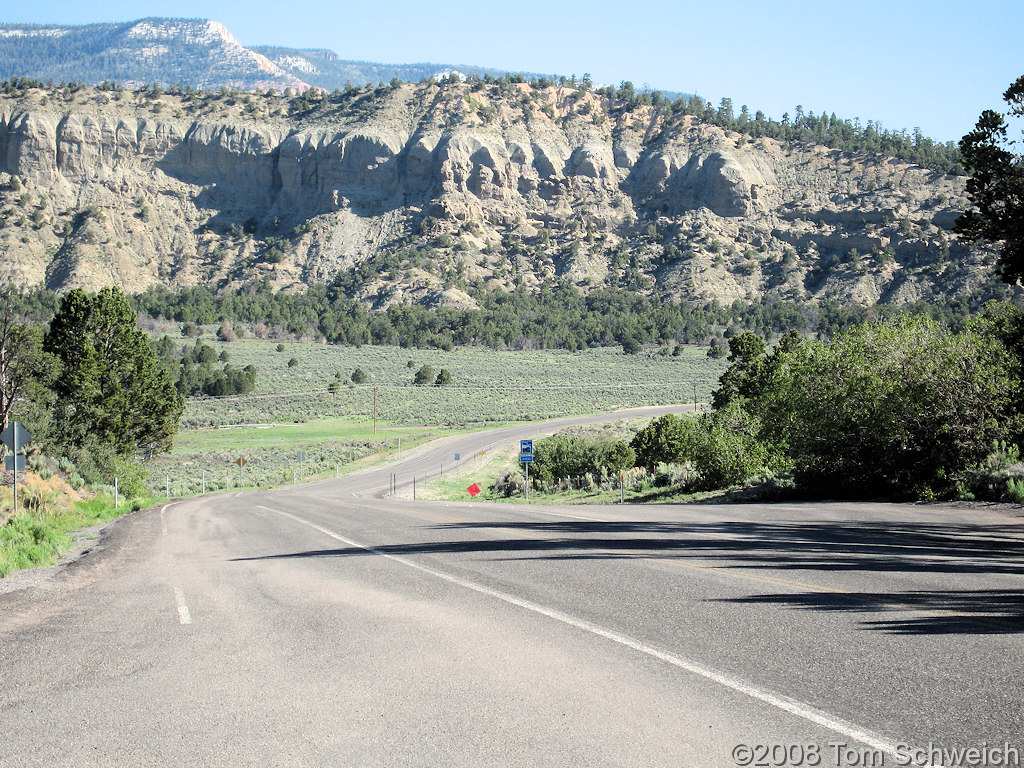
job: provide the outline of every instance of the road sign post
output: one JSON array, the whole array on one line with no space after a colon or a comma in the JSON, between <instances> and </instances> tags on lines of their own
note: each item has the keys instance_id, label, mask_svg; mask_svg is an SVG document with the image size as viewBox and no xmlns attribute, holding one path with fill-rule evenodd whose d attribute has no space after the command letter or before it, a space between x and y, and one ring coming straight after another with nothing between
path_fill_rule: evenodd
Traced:
<instances>
[{"instance_id":1,"label":"road sign post","mask_svg":"<svg viewBox=\"0 0 1024 768\"><path fill-rule=\"evenodd\" d=\"M461 478L460 477L461 458L461 454L456 453L454 456L456 462L457 472L457 479Z\"/></svg>"},{"instance_id":2,"label":"road sign post","mask_svg":"<svg viewBox=\"0 0 1024 768\"><path fill-rule=\"evenodd\" d=\"M525 465L525 481L524 488L525 500L529 502L529 467L533 460L533 439L524 439L520 441L520 462Z\"/></svg>"},{"instance_id":3,"label":"road sign post","mask_svg":"<svg viewBox=\"0 0 1024 768\"><path fill-rule=\"evenodd\" d=\"M31 439L31 434L15 420L0 434L0 442L11 449L13 456L4 465L13 472L14 514L18 514L18 472L25 469L25 456L19 456L19 452Z\"/></svg>"}]
</instances>

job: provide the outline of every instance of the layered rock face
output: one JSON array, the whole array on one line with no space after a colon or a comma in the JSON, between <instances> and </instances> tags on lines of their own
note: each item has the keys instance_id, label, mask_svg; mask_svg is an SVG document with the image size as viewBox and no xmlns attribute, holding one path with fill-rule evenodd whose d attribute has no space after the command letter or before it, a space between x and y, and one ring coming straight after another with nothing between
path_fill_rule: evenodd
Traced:
<instances>
[{"instance_id":1,"label":"layered rock face","mask_svg":"<svg viewBox=\"0 0 1024 768\"><path fill-rule=\"evenodd\" d=\"M561 276L587 289L612 284L696 299L831 298L866 303L908 301L939 294L977 295L990 285L990 254L971 252L947 232L963 204L964 180L885 158L866 158L814 146L787 146L730 132L649 106L611 112L602 97L566 88L535 89L525 84L475 87L450 81L296 99L276 95L24 90L0 100L0 254L0 281L93 289L113 283L138 291L152 285L225 287L261 277L284 289L358 272L346 285L374 307L396 302L471 304L466 291L472 283L502 289Z\"/></svg>"}]
</instances>

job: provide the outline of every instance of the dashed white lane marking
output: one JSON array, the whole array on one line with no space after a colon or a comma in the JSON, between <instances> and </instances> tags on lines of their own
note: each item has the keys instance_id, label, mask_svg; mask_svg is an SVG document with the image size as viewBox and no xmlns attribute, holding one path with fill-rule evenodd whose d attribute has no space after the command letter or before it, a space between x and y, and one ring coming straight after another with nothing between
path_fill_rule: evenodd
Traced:
<instances>
[{"instance_id":1,"label":"dashed white lane marking","mask_svg":"<svg viewBox=\"0 0 1024 768\"><path fill-rule=\"evenodd\" d=\"M897 743L861 727L784 695L760 688L699 663L656 648L643 642L557 610L427 567L401 556L388 553L345 537L317 524L286 512L262 506L258 508L284 516L345 544L376 554L439 579L535 613L595 635L660 660L827 729L890 755L898 760L906 755Z\"/></svg>"},{"instance_id":2,"label":"dashed white lane marking","mask_svg":"<svg viewBox=\"0 0 1024 768\"><path fill-rule=\"evenodd\" d=\"M173 587L180 623L183 625L187 625L192 623L190 612L186 603L183 591L177 587Z\"/></svg>"}]
</instances>

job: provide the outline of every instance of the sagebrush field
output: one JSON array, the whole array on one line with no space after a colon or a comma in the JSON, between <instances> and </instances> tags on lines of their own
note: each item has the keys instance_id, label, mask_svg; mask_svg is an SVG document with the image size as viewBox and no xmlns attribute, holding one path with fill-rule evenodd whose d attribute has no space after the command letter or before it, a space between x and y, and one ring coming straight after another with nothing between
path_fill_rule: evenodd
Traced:
<instances>
[{"instance_id":1,"label":"sagebrush field","mask_svg":"<svg viewBox=\"0 0 1024 768\"><path fill-rule=\"evenodd\" d=\"M707 400L725 363L708 359L703 348L686 346L677 357L655 353L627 355L617 348L601 348L572 353L560 351L497 351L486 348L456 348L450 351L365 346L360 348L248 338L233 342L217 341L207 332L202 340L227 353L232 366L255 365L258 370L257 391L243 396L189 399L173 453L150 461L150 483L154 490L185 494L200 491L203 469L207 474L207 490L225 487L229 471L232 485L277 485L292 481L293 470L299 478L332 473L354 460L397 449L400 436L404 446L459 429L619 410L623 408L690 402ZM453 382L447 386L413 386L413 377L422 365L449 369ZM369 378L359 385L348 383L357 367ZM375 387L378 433L372 430ZM234 463L240 457L248 461L241 473ZM307 456L301 465L297 459L300 450Z\"/></svg>"}]
</instances>

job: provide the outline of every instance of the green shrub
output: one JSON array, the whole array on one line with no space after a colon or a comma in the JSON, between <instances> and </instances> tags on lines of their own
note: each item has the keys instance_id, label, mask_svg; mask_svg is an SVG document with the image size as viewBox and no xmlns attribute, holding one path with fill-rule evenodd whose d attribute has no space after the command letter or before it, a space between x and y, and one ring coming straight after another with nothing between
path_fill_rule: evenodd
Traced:
<instances>
[{"instance_id":1,"label":"green shrub","mask_svg":"<svg viewBox=\"0 0 1024 768\"><path fill-rule=\"evenodd\" d=\"M551 484L561 478L589 475L599 477L617 476L621 472L634 466L636 456L634 450L624 442L603 436L588 438L561 433L536 441L531 475L537 479Z\"/></svg>"},{"instance_id":2,"label":"green shrub","mask_svg":"<svg viewBox=\"0 0 1024 768\"><path fill-rule=\"evenodd\" d=\"M972 498L994 501L998 501L1012 494L1009 489L1011 483L1018 484L1024 482L1024 465L1020 461L1019 446L1000 440L993 443L992 449L979 466L967 470L964 482L959 485L963 490L957 494L962 499L965 492L970 494Z\"/></svg>"},{"instance_id":3,"label":"green shrub","mask_svg":"<svg viewBox=\"0 0 1024 768\"><path fill-rule=\"evenodd\" d=\"M630 443L635 455L635 463L646 468L653 473L659 463L673 464L694 458L699 438L700 428L697 421L691 418L674 414L669 414L654 419L645 427L639 431Z\"/></svg>"},{"instance_id":4,"label":"green shrub","mask_svg":"<svg viewBox=\"0 0 1024 768\"><path fill-rule=\"evenodd\" d=\"M805 343L775 366L765 366L764 386L751 394L751 410L762 418L769 441L786 447L798 484L814 493L869 498L888 495L900 498L952 497L974 467L981 466L996 440L1014 439L1022 429L1021 415L1015 411L1020 367L1000 340L982 326L957 333L923 317L901 316L895 319L858 326L834 338L830 344Z\"/></svg>"},{"instance_id":5,"label":"green shrub","mask_svg":"<svg viewBox=\"0 0 1024 768\"><path fill-rule=\"evenodd\" d=\"M496 480L494 484L490 489L493 495L508 498L517 495L522 495L525 488L525 478L518 470L510 469L502 473Z\"/></svg>"},{"instance_id":6,"label":"green shrub","mask_svg":"<svg viewBox=\"0 0 1024 768\"><path fill-rule=\"evenodd\" d=\"M416 371L413 383L417 386L423 386L433 384L436 380L435 370L430 364L425 364Z\"/></svg>"},{"instance_id":7,"label":"green shrub","mask_svg":"<svg viewBox=\"0 0 1024 768\"><path fill-rule=\"evenodd\" d=\"M68 457L77 469L76 473L71 474L73 479L76 475L86 483L91 485L114 482L111 470L119 461L116 451L112 446L102 443L96 436L86 440L81 446L70 447L66 450ZM69 478L69 483L75 488L74 482Z\"/></svg>"},{"instance_id":8,"label":"green shrub","mask_svg":"<svg viewBox=\"0 0 1024 768\"><path fill-rule=\"evenodd\" d=\"M759 420L736 403L731 404L702 418L700 440L696 446L695 463L700 476L699 486L708 489L726 488L743 482L759 474L772 474L787 468L788 463L781 451L760 439L761 424Z\"/></svg>"},{"instance_id":9,"label":"green shrub","mask_svg":"<svg viewBox=\"0 0 1024 768\"><path fill-rule=\"evenodd\" d=\"M1006 494L1010 501L1016 504L1024 504L1024 479L1011 478L1007 481Z\"/></svg>"},{"instance_id":10,"label":"green shrub","mask_svg":"<svg viewBox=\"0 0 1024 768\"><path fill-rule=\"evenodd\" d=\"M117 478L119 493L126 499L142 498L148 494L147 480L148 472L142 465L137 462L122 459L118 459L112 466L110 470L113 476Z\"/></svg>"}]
</instances>

